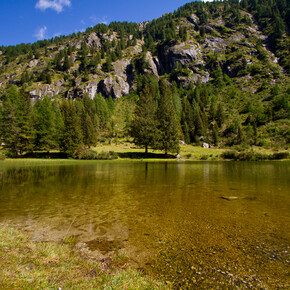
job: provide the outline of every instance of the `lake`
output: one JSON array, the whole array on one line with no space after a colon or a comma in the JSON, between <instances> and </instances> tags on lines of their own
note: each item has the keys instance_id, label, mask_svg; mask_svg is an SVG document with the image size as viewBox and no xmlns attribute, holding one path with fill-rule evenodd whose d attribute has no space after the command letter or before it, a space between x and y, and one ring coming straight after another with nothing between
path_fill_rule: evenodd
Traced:
<instances>
[{"instance_id":1,"label":"lake","mask_svg":"<svg viewBox=\"0 0 290 290\"><path fill-rule=\"evenodd\" d=\"M290 239L290 185L289 162L172 162L60 161L0 161L0 223L17 227L28 233L34 241L61 241L72 237L78 243L84 243L92 251L98 253L99 257L105 257L113 253L128 256L136 265L147 273L181 288L236 287L246 288L259 287L270 288L289 287Z\"/></svg>"}]
</instances>

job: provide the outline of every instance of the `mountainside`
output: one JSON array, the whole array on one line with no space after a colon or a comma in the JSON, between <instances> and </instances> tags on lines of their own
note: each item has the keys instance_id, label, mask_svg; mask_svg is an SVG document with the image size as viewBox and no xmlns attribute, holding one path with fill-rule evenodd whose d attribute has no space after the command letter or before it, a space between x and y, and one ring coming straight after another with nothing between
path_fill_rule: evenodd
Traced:
<instances>
[{"instance_id":1,"label":"mountainside","mask_svg":"<svg viewBox=\"0 0 290 290\"><path fill-rule=\"evenodd\" d=\"M208 3L194 2L187 4L176 11L151 22L141 23L124 23L114 22L109 25L99 24L83 33L74 34L34 43L0 48L0 92L2 96L2 111L6 111L5 102L13 90L31 100L33 104L41 103L44 97L52 98L59 106L62 99L76 99L80 102L85 103L84 99L90 98L93 108L89 114L93 128L97 128L98 138L112 136L126 136L131 123L136 102L148 82L157 87L156 99L158 103L160 93L158 80L168 80L179 128L179 138L188 143L198 143L203 141L220 146L230 146L239 144L267 146L287 149L289 145L289 72L290 68L289 3L283 0L258 2L245 0L237 1ZM3 143L9 143L4 137L6 133L2 132L1 136ZM49 147L61 148L60 141ZM100 110L100 102L107 108ZM64 119L63 108L60 114ZM35 116L31 122L35 125ZM31 139L35 139L35 131ZM89 107L84 105L86 112ZM100 98L107 99L105 103Z\"/></svg>"}]
</instances>

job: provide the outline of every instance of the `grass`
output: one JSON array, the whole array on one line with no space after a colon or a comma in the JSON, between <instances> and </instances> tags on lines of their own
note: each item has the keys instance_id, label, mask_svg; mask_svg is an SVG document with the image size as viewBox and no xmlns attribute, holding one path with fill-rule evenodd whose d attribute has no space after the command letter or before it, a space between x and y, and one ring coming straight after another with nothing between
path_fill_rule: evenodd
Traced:
<instances>
[{"instance_id":1,"label":"grass","mask_svg":"<svg viewBox=\"0 0 290 290\"><path fill-rule=\"evenodd\" d=\"M102 269L102 262L90 257L86 251L79 251L70 244L47 242L33 242L26 236L17 230L3 225L0 229L0 289L32 289L36 288L69 289L165 289L164 285L143 274L139 271L129 268L123 263L111 263L116 266L109 267L107 270Z\"/></svg>"},{"instance_id":2,"label":"grass","mask_svg":"<svg viewBox=\"0 0 290 290\"><path fill-rule=\"evenodd\" d=\"M104 143L102 144L98 144L94 149L99 152L99 151L103 151L107 152L112 151L116 152L121 159L134 159L138 160L142 159L151 160L162 160L166 159L171 160L176 160L174 155L169 155L169 158L166 158L163 151L150 149L149 148L147 158L145 155L145 150L142 148L136 147L133 143L126 141L121 140L117 143L111 142L111 144ZM186 160L217 160L220 154L225 151L224 149L208 148L203 148L200 146L185 145L181 145L180 148L181 150L179 154L181 159Z\"/></svg>"},{"instance_id":3,"label":"grass","mask_svg":"<svg viewBox=\"0 0 290 290\"><path fill-rule=\"evenodd\" d=\"M186 145L180 145L180 159L188 161L201 161L199 160L215 161L228 159L239 160L274 160L289 159L290 155L286 156L287 151L279 151L256 146L249 147L237 146L229 148L204 148L200 146ZM129 140L121 139L110 141L98 143L98 145L90 150L100 158L90 158L92 159L96 159L105 160L110 159L138 161L176 161L176 154L169 154L166 157L163 151L150 149L149 148L147 156L144 149L136 146ZM25 154L21 159L30 160L28 159L51 160L68 160L65 154L58 152L36 152ZM229 158L229 152L235 152L238 154L243 155L243 158ZM1 149L0 151L0 160L6 158L1 155ZM111 154L115 158L106 158ZM284 154L285 158L280 158ZM88 158L79 158L82 159L86 159L91 160ZM255 155L256 159L251 157Z\"/></svg>"}]
</instances>

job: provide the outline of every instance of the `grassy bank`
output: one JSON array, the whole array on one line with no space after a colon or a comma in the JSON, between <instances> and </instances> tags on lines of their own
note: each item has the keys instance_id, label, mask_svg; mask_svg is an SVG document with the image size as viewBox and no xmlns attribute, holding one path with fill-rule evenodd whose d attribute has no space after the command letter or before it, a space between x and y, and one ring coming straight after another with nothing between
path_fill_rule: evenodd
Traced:
<instances>
[{"instance_id":1,"label":"grassy bank","mask_svg":"<svg viewBox=\"0 0 290 290\"><path fill-rule=\"evenodd\" d=\"M289 151L284 150L282 151L273 150L255 146L247 148L240 147L238 146L230 148L202 148L201 146L181 145L179 155L181 160L195 161L204 160L210 161L227 160L247 161L278 160L289 159L290 157ZM165 156L163 151L150 149L148 150L148 154L146 155L143 148L136 147L134 144L128 141L121 140L118 142L112 142L111 144L105 143L100 143L95 147L89 149L84 146L78 149L75 159L98 160L111 160L115 159L122 160L128 160L165 161L176 160L176 155L173 154ZM29 158L36 159L68 159L66 154L58 152L34 152L25 154L20 158L29 159ZM2 159L5 159L2 150ZM1 149L0 151L0 158L1 156Z\"/></svg>"},{"instance_id":2,"label":"grassy bank","mask_svg":"<svg viewBox=\"0 0 290 290\"><path fill-rule=\"evenodd\" d=\"M185 145L181 145L179 154L181 160L195 161L204 160L212 161L225 160L253 161L268 160L276 160L289 159L289 152L285 151L276 151L260 147L242 148L204 148L200 146ZM99 145L93 149L99 152L115 152L118 156L119 159L150 160L176 160L175 155L170 155L166 157L162 151L149 149L147 156L145 154L143 149L135 147L135 145L129 142L122 142L118 144L107 144Z\"/></svg>"},{"instance_id":3,"label":"grassy bank","mask_svg":"<svg viewBox=\"0 0 290 290\"><path fill-rule=\"evenodd\" d=\"M0 229L0 289L31 289L35 288L66 289L166 289L164 285L144 275L139 271L132 269L126 264L127 260L118 257L108 261L99 261L93 258L85 251L78 250L70 244L63 243L43 242L39 243L30 241L29 238L20 232L12 228L2 226Z\"/></svg>"}]
</instances>

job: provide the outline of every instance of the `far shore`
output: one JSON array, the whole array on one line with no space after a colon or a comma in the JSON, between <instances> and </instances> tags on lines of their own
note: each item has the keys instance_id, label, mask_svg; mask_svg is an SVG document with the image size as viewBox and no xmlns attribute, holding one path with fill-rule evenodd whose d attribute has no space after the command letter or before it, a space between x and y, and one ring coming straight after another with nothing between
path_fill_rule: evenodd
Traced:
<instances>
[{"instance_id":1,"label":"far shore","mask_svg":"<svg viewBox=\"0 0 290 290\"><path fill-rule=\"evenodd\" d=\"M165 162L188 161L222 161L226 160L249 161L283 160L289 160L290 158L289 150L279 150L267 149L255 146L248 148L241 148L237 147L231 148L204 148L200 146L186 145L181 145L179 153L165 155L164 152L157 150L149 149L146 155L143 148L137 147L132 143L124 141L122 142L111 144L100 144L95 147L90 148L90 150L100 153L113 153L114 158L98 158L98 160L127 161ZM50 152L35 152L24 154L17 158L5 158L6 161L12 162L22 160L27 162L32 161L36 162L45 160L57 161L61 162L66 161L72 162L80 159L69 157L62 153L55 151ZM90 160L90 158L83 158L86 160Z\"/></svg>"}]
</instances>

